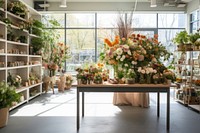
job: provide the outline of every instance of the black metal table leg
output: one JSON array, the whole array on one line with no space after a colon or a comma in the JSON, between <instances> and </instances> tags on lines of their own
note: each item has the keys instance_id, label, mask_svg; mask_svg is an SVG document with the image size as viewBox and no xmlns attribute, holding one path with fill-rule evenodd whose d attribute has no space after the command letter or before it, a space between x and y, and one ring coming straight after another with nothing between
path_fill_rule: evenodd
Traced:
<instances>
[{"instance_id":1,"label":"black metal table leg","mask_svg":"<svg viewBox=\"0 0 200 133\"><path fill-rule=\"evenodd\" d=\"M84 117L84 92L82 92L82 117Z\"/></svg>"},{"instance_id":2,"label":"black metal table leg","mask_svg":"<svg viewBox=\"0 0 200 133\"><path fill-rule=\"evenodd\" d=\"M166 115L167 119L167 129L169 132L170 126L170 88L167 92L167 117Z\"/></svg>"},{"instance_id":3,"label":"black metal table leg","mask_svg":"<svg viewBox=\"0 0 200 133\"><path fill-rule=\"evenodd\" d=\"M160 115L160 92L158 92L157 95L157 117L161 116Z\"/></svg>"},{"instance_id":4,"label":"black metal table leg","mask_svg":"<svg viewBox=\"0 0 200 133\"><path fill-rule=\"evenodd\" d=\"M79 89L77 87L77 130L79 130L80 122L80 107L79 109L80 105L79 107L80 102L79 95Z\"/></svg>"}]
</instances>

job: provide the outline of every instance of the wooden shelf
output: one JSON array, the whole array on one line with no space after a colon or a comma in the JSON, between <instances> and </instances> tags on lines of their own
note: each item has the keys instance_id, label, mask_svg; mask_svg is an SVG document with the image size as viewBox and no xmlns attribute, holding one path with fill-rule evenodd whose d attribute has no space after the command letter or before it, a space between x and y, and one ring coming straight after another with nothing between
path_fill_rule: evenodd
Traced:
<instances>
[{"instance_id":1,"label":"wooden shelf","mask_svg":"<svg viewBox=\"0 0 200 133\"><path fill-rule=\"evenodd\" d=\"M16 91L18 93L22 92L23 91L27 91L28 87L19 87L21 88L17 88Z\"/></svg>"},{"instance_id":2,"label":"wooden shelf","mask_svg":"<svg viewBox=\"0 0 200 133\"><path fill-rule=\"evenodd\" d=\"M5 25L3 26L7 26L7 24L1 21L0 20L0 24Z\"/></svg>"},{"instance_id":3,"label":"wooden shelf","mask_svg":"<svg viewBox=\"0 0 200 133\"><path fill-rule=\"evenodd\" d=\"M29 65L29 67L35 67L43 65L41 64L36 64L32 65Z\"/></svg>"},{"instance_id":4,"label":"wooden shelf","mask_svg":"<svg viewBox=\"0 0 200 133\"><path fill-rule=\"evenodd\" d=\"M6 11L2 8L0 8L0 11L4 12Z\"/></svg>"},{"instance_id":5,"label":"wooden shelf","mask_svg":"<svg viewBox=\"0 0 200 133\"><path fill-rule=\"evenodd\" d=\"M33 85L29 86L29 88L32 88L40 85L44 82L39 82L41 83L37 83Z\"/></svg>"},{"instance_id":6,"label":"wooden shelf","mask_svg":"<svg viewBox=\"0 0 200 133\"><path fill-rule=\"evenodd\" d=\"M0 53L0 56L5 56L7 54L5 53Z\"/></svg>"},{"instance_id":7,"label":"wooden shelf","mask_svg":"<svg viewBox=\"0 0 200 133\"><path fill-rule=\"evenodd\" d=\"M5 39L1 39L0 37L0 42L6 42L6 40Z\"/></svg>"},{"instance_id":8,"label":"wooden shelf","mask_svg":"<svg viewBox=\"0 0 200 133\"><path fill-rule=\"evenodd\" d=\"M29 101L30 100L40 95L42 93L37 93L36 95L29 97Z\"/></svg>"},{"instance_id":9,"label":"wooden shelf","mask_svg":"<svg viewBox=\"0 0 200 133\"><path fill-rule=\"evenodd\" d=\"M26 57L29 55L25 54L7 54L7 56L21 56L24 57L22 56Z\"/></svg>"},{"instance_id":10,"label":"wooden shelf","mask_svg":"<svg viewBox=\"0 0 200 133\"><path fill-rule=\"evenodd\" d=\"M25 101L19 103L15 106L12 107L8 110L12 110L23 104L27 102L27 100L23 100Z\"/></svg>"},{"instance_id":11,"label":"wooden shelf","mask_svg":"<svg viewBox=\"0 0 200 133\"><path fill-rule=\"evenodd\" d=\"M18 27L14 25L11 25L11 28L18 30L20 30L24 32L28 33L28 30L23 30L25 29L22 30Z\"/></svg>"},{"instance_id":12,"label":"wooden shelf","mask_svg":"<svg viewBox=\"0 0 200 133\"><path fill-rule=\"evenodd\" d=\"M29 55L29 57L34 58L41 58L41 55Z\"/></svg>"},{"instance_id":13,"label":"wooden shelf","mask_svg":"<svg viewBox=\"0 0 200 133\"><path fill-rule=\"evenodd\" d=\"M11 41L7 41L8 44L12 44L19 45L28 46L28 44L24 43L17 42Z\"/></svg>"},{"instance_id":14,"label":"wooden shelf","mask_svg":"<svg viewBox=\"0 0 200 133\"><path fill-rule=\"evenodd\" d=\"M29 34L30 37L41 38L38 36L33 34Z\"/></svg>"},{"instance_id":15,"label":"wooden shelf","mask_svg":"<svg viewBox=\"0 0 200 133\"><path fill-rule=\"evenodd\" d=\"M12 70L10 69L15 69L26 68L29 66L27 65L25 66L19 66L11 67L7 67L7 69Z\"/></svg>"},{"instance_id":16,"label":"wooden shelf","mask_svg":"<svg viewBox=\"0 0 200 133\"><path fill-rule=\"evenodd\" d=\"M7 10L7 15L15 18L19 20L21 20L25 22L27 21L27 20L23 18L12 13L8 11Z\"/></svg>"},{"instance_id":17,"label":"wooden shelf","mask_svg":"<svg viewBox=\"0 0 200 133\"><path fill-rule=\"evenodd\" d=\"M6 70L6 68L4 67L0 67L0 70Z\"/></svg>"}]
</instances>

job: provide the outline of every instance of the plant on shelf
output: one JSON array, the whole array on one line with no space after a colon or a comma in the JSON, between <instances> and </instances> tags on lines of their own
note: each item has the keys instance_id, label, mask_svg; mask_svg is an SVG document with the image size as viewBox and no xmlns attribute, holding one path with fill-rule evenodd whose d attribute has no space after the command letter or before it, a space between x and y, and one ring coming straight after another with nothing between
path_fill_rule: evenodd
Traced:
<instances>
[{"instance_id":1,"label":"plant on shelf","mask_svg":"<svg viewBox=\"0 0 200 133\"><path fill-rule=\"evenodd\" d=\"M189 36L187 32L188 31L182 31L178 33L177 33L175 37L173 38L173 42L178 45L178 50L182 51L186 50L186 46L188 46L185 44L189 44Z\"/></svg>"},{"instance_id":2,"label":"plant on shelf","mask_svg":"<svg viewBox=\"0 0 200 133\"><path fill-rule=\"evenodd\" d=\"M43 32L44 26L44 25L41 21L30 18L27 25L28 25L27 28L28 31L29 29L29 33L32 34L39 36L41 36Z\"/></svg>"},{"instance_id":3,"label":"plant on shelf","mask_svg":"<svg viewBox=\"0 0 200 133\"><path fill-rule=\"evenodd\" d=\"M27 43L27 37L25 36L19 36L18 40L22 43Z\"/></svg>"},{"instance_id":4,"label":"plant on shelf","mask_svg":"<svg viewBox=\"0 0 200 133\"><path fill-rule=\"evenodd\" d=\"M27 7L22 3L19 1L14 1L9 3L8 4L8 9L7 7L8 11L9 11L14 14L19 16L23 18L25 18L26 14L28 11Z\"/></svg>"},{"instance_id":5,"label":"plant on shelf","mask_svg":"<svg viewBox=\"0 0 200 133\"><path fill-rule=\"evenodd\" d=\"M3 8L4 6L4 2L5 4L4 0L0 0L0 8Z\"/></svg>"},{"instance_id":6,"label":"plant on shelf","mask_svg":"<svg viewBox=\"0 0 200 133\"><path fill-rule=\"evenodd\" d=\"M0 121L1 119L0 124L0 128L6 126L7 124L9 113L9 109L13 104L13 102L19 102L20 98L20 95L16 93L15 88L15 87L9 85L4 82L0 82L0 95L1 93L0 98Z\"/></svg>"},{"instance_id":7,"label":"plant on shelf","mask_svg":"<svg viewBox=\"0 0 200 133\"><path fill-rule=\"evenodd\" d=\"M16 86L14 87L19 88L20 87L22 82L22 78L18 75L15 76L11 75L10 71L8 74L7 81L7 83L12 86Z\"/></svg>"},{"instance_id":8,"label":"plant on shelf","mask_svg":"<svg viewBox=\"0 0 200 133\"><path fill-rule=\"evenodd\" d=\"M197 32L193 34L190 34L189 37L190 42L194 45L196 50L199 50L200 42L200 34L198 29Z\"/></svg>"},{"instance_id":9,"label":"plant on shelf","mask_svg":"<svg viewBox=\"0 0 200 133\"><path fill-rule=\"evenodd\" d=\"M41 38L32 38L31 41L31 46L33 50L33 54L40 55L41 55L41 51L44 46L43 39Z\"/></svg>"}]
</instances>

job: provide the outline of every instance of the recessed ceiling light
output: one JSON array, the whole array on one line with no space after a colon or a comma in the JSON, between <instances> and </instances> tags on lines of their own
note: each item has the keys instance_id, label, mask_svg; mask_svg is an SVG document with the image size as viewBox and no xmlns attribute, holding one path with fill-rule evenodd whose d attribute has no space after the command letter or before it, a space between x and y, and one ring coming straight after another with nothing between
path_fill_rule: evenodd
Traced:
<instances>
[{"instance_id":1,"label":"recessed ceiling light","mask_svg":"<svg viewBox=\"0 0 200 133\"><path fill-rule=\"evenodd\" d=\"M151 4L150 7L157 7L156 0L151 0Z\"/></svg>"},{"instance_id":2,"label":"recessed ceiling light","mask_svg":"<svg viewBox=\"0 0 200 133\"><path fill-rule=\"evenodd\" d=\"M67 7L66 0L61 0L61 2L60 7L64 8Z\"/></svg>"}]
</instances>

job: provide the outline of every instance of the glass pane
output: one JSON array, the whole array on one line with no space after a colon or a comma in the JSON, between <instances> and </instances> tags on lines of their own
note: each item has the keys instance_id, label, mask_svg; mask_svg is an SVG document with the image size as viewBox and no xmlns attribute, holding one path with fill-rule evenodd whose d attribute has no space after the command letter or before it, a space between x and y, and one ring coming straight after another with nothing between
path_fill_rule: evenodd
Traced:
<instances>
[{"instance_id":1,"label":"glass pane","mask_svg":"<svg viewBox=\"0 0 200 133\"><path fill-rule=\"evenodd\" d=\"M156 14L133 14L132 25L133 28L153 28L157 27L157 23Z\"/></svg>"},{"instance_id":2,"label":"glass pane","mask_svg":"<svg viewBox=\"0 0 200 133\"><path fill-rule=\"evenodd\" d=\"M199 12L195 11L191 14L191 21L194 21L198 19L198 13Z\"/></svg>"},{"instance_id":3,"label":"glass pane","mask_svg":"<svg viewBox=\"0 0 200 133\"><path fill-rule=\"evenodd\" d=\"M43 14L42 17L42 21L46 26L50 28L51 27L52 27L50 23L49 24L49 20L55 20L53 19L57 20L60 25L60 26L56 28L61 28L62 27L63 28L65 23L65 19L64 15L65 17L64 13L62 14Z\"/></svg>"},{"instance_id":4,"label":"glass pane","mask_svg":"<svg viewBox=\"0 0 200 133\"><path fill-rule=\"evenodd\" d=\"M182 31L184 30L175 30L169 29L171 30L167 29L166 30L164 29L162 30L158 30L158 39L165 47L166 45L167 50L171 52L174 52L176 48L176 46L172 41L172 40L178 32Z\"/></svg>"},{"instance_id":5,"label":"glass pane","mask_svg":"<svg viewBox=\"0 0 200 133\"><path fill-rule=\"evenodd\" d=\"M199 21L198 23L198 21L191 24L192 25L191 30L192 28L192 33L193 33L197 32L198 26Z\"/></svg>"},{"instance_id":6,"label":"glass pane","mask_svg":"<svg viewBox=\"0 0 200 133\"><path fill-rule=\"evenodd\" d=\"M117 22L120 16L120 15L115 13L116 14L112 13L114 14L97 14L97 27L100 28L116 28L117 26ZM122 16L121 14L122 18L124 18L124 17L123 13Z\"/></svg>"},{"instance_id":7,"label":"glass pane","mask_svg":"<svg viewBox=\"0 0 200 133\"><path fill-rule=\"evenodd\" d=\"M75 14L67 14L66 19L67 19L66 22L66 26L72 28L76 27L89 28L95 27L95 14L77 14L73 13Z\"/></svg>"},{"instance_id":8,"label":"glass pane","mask_svg":"<svg viewBox=\"0 0 200 133\"><path fill-rule=\"evenodd\" d=\"M185 18L185 14L158 14L158 27L161 28L185 28L186 23L184 22L186 21Z\"/></svg>"},{"instance_id":9,"label":"glass pane","mask_svg":"<svg viewBox=\"0 0 200 133\"><path fill-rule=\"evenodd\" d=\"M155 35L154 31L134 31L134 34L140 34L144 35L148 37L154 37L154 33Z\"/></svg>"},{"instance_id":10,"label":"glass pane","mask_svg":"<svg viewBox=\"0 0 200 133\"><path fill-rule=\"evenodd\" d=\"M96 32L98 32L97 35L98 33L97 38L97 60L99 56L99 55L102 51L104 47L104 39L107 38L111 40L114 40L115 36L116 34L117 36L118 30L116 29L100 29Z\"/></svg>"},{"instance_id":11,"label":"glass pane","mask_svg":"<svg viewBox=\"0 0 200 133\"><path fill-rule=\"evenodd\" d=\"M68 28L66 37L67 41L67 45L69 45L71 50L71 54L72 58L69 60L67 60L66 71L74 71L76 66L79 66L80 64L95 61L95 30L83 29L69 29Z\"/></svg>"}]
</instances>

